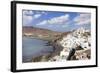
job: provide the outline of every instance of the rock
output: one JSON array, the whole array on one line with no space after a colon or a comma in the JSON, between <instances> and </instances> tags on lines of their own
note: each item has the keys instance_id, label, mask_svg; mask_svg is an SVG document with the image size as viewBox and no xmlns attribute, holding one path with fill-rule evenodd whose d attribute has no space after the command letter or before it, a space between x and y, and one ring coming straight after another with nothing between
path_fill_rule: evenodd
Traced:
<instances>
[{"instance_id":1,"label":"rock","mask_svg":"<svg viewBox=\"0 0 100 73\"><path fill-rule=\"evenodd\" d=\"M83 60L90 59L91 55L91 50L89 48L88 50L84 50L76 51L75 55L76 57L76 59L81 60Z\"/></svg>"},{"instance_id":2,"label":"rock","mask_svg":"<svg viewBox=\"0 0 100 73\"><path fill-rule=\"evenodd\" d=\"M72 48L69 53L69 54L67 58L67 60L71 60L71 58L75 53L76 50L73 48Z\"/></svg>"},{"instance_id":3,"label":"rock","mask_svg":"<svg viewBox=\"0 0 100 73\"><path fill-rule=\"evenodd\" d=\"M48 55L37 56L39 57L34 57L32 58L32 62L45 62L49 61L50 57L51 58L50 54L46 54Z\"/></svg>"}]
</instances>

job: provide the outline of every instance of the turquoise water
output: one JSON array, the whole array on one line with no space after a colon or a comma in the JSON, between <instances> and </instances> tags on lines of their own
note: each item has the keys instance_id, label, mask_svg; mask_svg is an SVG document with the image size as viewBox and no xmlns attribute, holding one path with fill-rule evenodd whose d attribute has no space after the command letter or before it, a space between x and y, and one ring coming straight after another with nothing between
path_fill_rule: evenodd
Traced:
<instances>
[{"instance_id":1,"label":"turquoise water","mask_svg":"<svg viewBox=\"0 0 100 73\"><path fill-rule=\"evenodd\" d=\"M23 40L22 45L22 54L23 60L21 61L26 62L30 62L33 56L34 57L35 57L43 55L48 54L52 52L53 52L53 47L51 46L47 46L48 41L41 40L39 39L35 39L27 37L23 37L22 42Z\"/></svg>"}]
</instances>

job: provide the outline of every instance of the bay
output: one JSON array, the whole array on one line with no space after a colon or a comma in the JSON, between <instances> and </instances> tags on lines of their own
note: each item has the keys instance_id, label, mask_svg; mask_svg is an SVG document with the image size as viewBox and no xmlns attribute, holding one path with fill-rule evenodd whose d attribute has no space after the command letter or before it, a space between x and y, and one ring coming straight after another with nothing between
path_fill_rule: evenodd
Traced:
<instances>
[{"instance_id":1,"label":"bay","mask_svg":"<svg viewBox=\"0 0 100 73\"><path fill-rule=\"evenodd\" d=\"M53 52L53 48L54 47L50 46L47 45L48 41L46 41L38 39L27 37L23 37L22 42L22 61L25 62L31 62L31 60L33 57L37 57L43 55L49 54L49 53Z\"/></svg>"}]
</instances>

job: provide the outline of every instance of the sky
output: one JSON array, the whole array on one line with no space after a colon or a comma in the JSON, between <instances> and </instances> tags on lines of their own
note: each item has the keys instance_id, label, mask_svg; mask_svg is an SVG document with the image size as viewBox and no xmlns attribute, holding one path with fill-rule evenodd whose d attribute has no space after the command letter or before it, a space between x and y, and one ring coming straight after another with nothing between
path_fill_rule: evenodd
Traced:
<instances>
[{"instance_id":1,"label":"sky","mask_svg":"<svg viewBox=\"0 0 100 73\"><path fill-rule=\"evenodd\" d=\"M54 31L62 32L71 31L81 27L83 27L87 29L90 29L91 27L91 14L89 13L72 12L65 12L51 11L46 11L32 10L24 10L22 11L23 15L23 18L22 16L23 20L23 24L22 22L23 26L32 26L34 27L48 29Z\"/></svg>"}]
</instances>

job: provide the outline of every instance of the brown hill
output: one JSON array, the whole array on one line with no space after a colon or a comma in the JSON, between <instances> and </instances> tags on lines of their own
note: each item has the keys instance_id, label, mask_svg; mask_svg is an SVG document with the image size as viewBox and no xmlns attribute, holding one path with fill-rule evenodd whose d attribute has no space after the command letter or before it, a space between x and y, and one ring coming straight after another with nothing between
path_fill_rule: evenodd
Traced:
<instances>
[{"instance_id":1,"label":"brown hill","mask_svg":"<svg viewBox=\"0 0 100 73\"><path fill-rule=\"evenodd\" d=\"M26 27L24 26L22 30L23 34L23 36L28 36L37 38L46 39L55 39L59 37L59 35L60 37L62 33L60 32L58 32L46 29L39 28L33 27Z\"/></svg>"}]
</instances>

